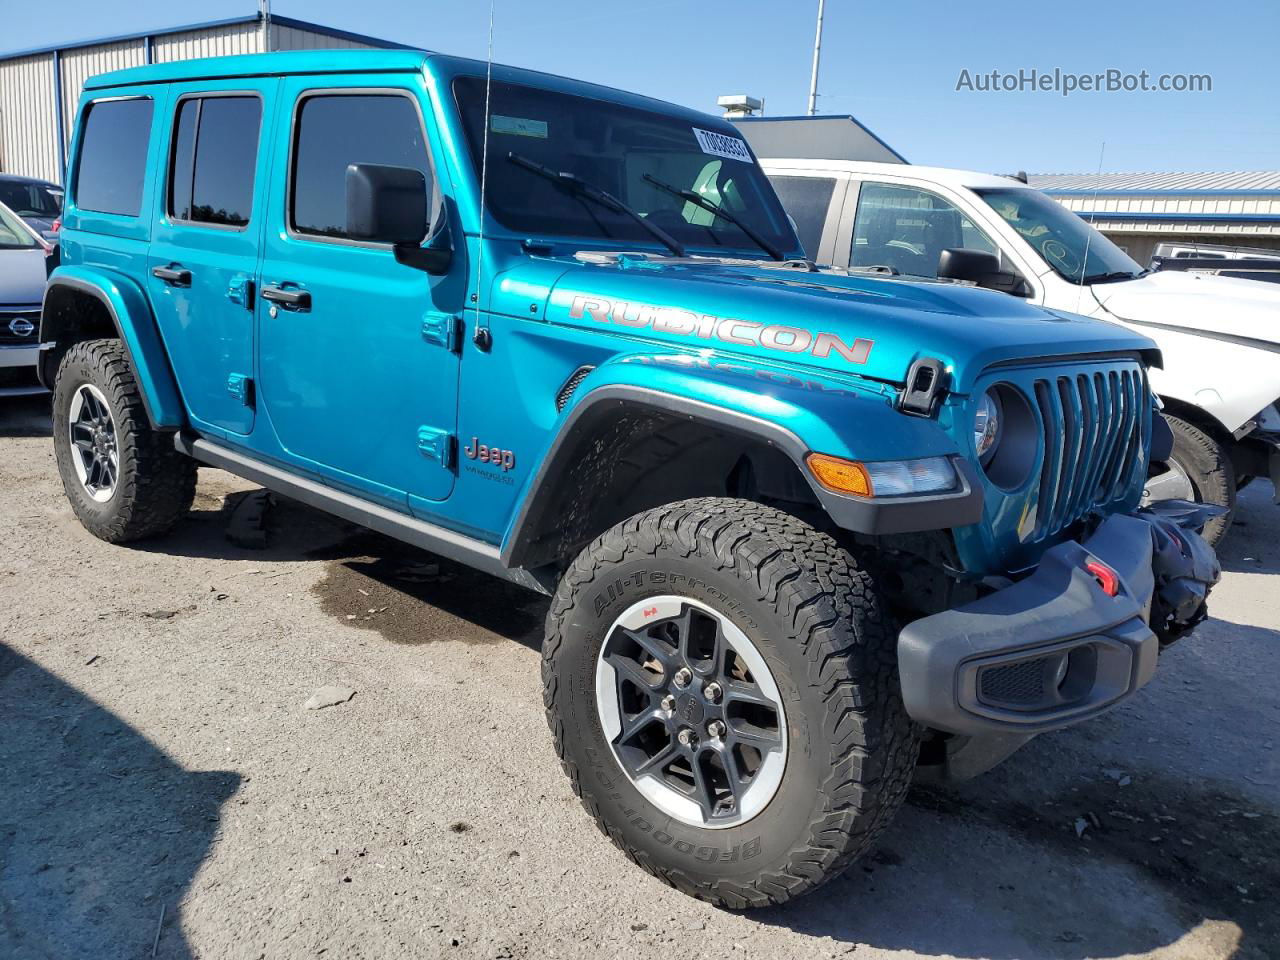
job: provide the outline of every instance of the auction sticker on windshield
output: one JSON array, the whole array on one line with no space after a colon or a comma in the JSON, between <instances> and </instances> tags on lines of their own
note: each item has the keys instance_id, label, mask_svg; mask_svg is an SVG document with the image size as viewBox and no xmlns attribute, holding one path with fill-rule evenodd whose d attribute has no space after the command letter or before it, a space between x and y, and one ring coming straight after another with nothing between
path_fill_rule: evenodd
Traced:
<instances>
[{"instance_id":1,"label":"auction sticker on windshield","mask_svg":"<svg viewBox=\"0 0 1280 960\"><path fill-rule=\"evenodd\" d=\"M696 128L692 128L699 145L704 153L748 163L752 163L752 158L745 142L741 139L723 134Z\"/></svg>"},{"instance_id":2,"label":"auction sticker on windshield","mask_svg":"<svg viewBox=\"0 0 1280 960\"><path fill-rule=\"evenodd\" d=\"M495 133L546 139L548 135L548 124L544 121L498 115L493 115L490 120L490 129Z\"/></svg>"}]
</instances>

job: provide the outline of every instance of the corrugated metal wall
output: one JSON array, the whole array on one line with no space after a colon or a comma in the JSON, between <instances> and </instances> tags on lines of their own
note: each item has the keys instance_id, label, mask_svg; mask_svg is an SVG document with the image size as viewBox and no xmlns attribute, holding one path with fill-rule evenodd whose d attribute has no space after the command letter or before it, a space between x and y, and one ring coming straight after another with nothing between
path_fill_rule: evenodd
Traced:
<instances>
[{"instance_id":1,"label":"corrugated metal wall","mask_svg":"<svg viewBox=\"0 0 1280 960\"><path fill-rule=\"evenodd\" d=\"M277 24L272 27L271 40L272 50L344 49L377 49L373 45L343 38L332 37L314 32Z\"/></svg>"},{"instance_id":2,"label":"corrugated metal wall","mask_svg":"<svg viewBox=\"0 0 1280 960\"><path fill-rule=\"evenodd\" d=\"M43 53L0 61L0 171L63 182L56 117L54 53ZM67 49L61 52L63 125L68 148L75 120L75 112L86 78L96 74L146 63L146 41L140 38L113 43ZM165 62L262 52L262 27L256 20L153 36L152 41L152 62ZM276 50L311 49L373 49L375 45L277 23L272 26L272 48Z\"/></svg>"},{"instance_id":3,"label":"corrugated metal wall","mask_svg":"<svg viewBox=\"0 0 1280 960\"><path fill-rule=\"evenodd\" d=\"M260 23L242 23L157 36L153 40L153 56L155 62L168 62L210 57L262 52L262 35Z\"/></svg>"},{"instance_id":4,"label":"corrugated metal wall","mask_svg":"<svg viewBox=\"0 0 1280 960\"><path fill-rule=\"evenodd\" d=\"M0 61L0 170L61 181L54 92L54 55L50 53L4 61Z\"/></svg>"},{"instance_id":5,"label":"corrugated metal wall","mask_svg":"<svg viewBox=\"0 0 1280 960\"><path fill-rule=\"evenodd\" d=\"M145 64L145 43L140 39L119 43L68 50L61 55L64 134L66 145L70 146L77 105L85 82L90 76L119 69ZM45 178L61 181L61 177L49 177Z\"/></svg>"}]
</instances>

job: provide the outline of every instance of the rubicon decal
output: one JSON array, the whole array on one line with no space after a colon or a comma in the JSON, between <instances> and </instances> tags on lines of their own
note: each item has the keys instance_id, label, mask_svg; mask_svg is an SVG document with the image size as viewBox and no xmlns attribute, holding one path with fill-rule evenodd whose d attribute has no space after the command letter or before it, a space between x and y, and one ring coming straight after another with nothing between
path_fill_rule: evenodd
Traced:
<instances>
[{"instance_id":1,"label":"rubicon decal","mask_svg":"<svg viewBox=\"0 0 1280 960\"><path fill-rule=\"evenodd\" d=\"M668 307L582 295L575 295L570 308L570 319L581 319L587 317L596 322L638 329L647 328L658 333L712 340L735 346L755 346L774 351L792 354L807 353L819 359L837 354L851 364L866 364L875 341L859 338L849 344L836 334L780 324L765 324L743 319L704 314L677 307Z\"/></svg>"}]
</instances>

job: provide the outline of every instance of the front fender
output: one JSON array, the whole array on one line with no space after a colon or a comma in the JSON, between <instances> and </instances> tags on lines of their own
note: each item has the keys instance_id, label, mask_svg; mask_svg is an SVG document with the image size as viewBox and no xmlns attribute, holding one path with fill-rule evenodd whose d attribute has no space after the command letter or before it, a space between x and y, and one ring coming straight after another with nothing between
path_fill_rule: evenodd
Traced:
<instances>
[{"instance_id":1,"label":"front fender","mask_svg":"<svg viewBox=\"0 0 1280 960\"><path fill-rule=\"evenodd\" d=\"M75 265L58 267L52 274L45 293L41 329L42 346L64 339L76 329L74 312L66 309L69 293L92 297L104 307L127 351L140 387L143 403L152 426L158 429L179 429L185 422L185 414L177 384L156 322L145 293L133 280L117 272L97 267ZM42 382L53 377L42 372ZM52 383L44 382L45 387L52 388Z\"/></svg>"},{"instance_id":2,"label":"front fender","mask_svg":"<svg viewBox=\"0 0 1280 960\"><path fill-rule=\"evenodd\" d=\"M602 424L631 408L699 421L773 446L789 456L833 521L842 528L872 535L951 528L977 522L982 517L982 494L974 470L936 421L902 414L894 408L891 388L805 372L801 376L782 367L681 354L630 354L610 359L587 376L574 392L561 415L555 435L537 472L526 482L519 510L504 539L503 558L510 564L520 564L523 550L541 525L552 520L547 514L557 483L589 449L589 441ZM958 489L943 494L875 499L833 493L816 482L804 461L810 451L864 461L910 459L933 456L952 457L960 479Z\"/></svg>"}]
</instances>

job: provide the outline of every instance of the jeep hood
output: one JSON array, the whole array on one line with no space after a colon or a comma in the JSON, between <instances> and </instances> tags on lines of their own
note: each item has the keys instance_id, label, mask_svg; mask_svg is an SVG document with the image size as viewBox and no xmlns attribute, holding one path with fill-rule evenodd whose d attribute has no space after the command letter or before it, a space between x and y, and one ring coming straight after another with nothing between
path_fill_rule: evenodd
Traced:
<instances>
[{"instance_id":1,"label":"jeep hood","mask_svg":"<svg viewBox=\"0 0 1280 960\"><path fill-rule=\"evenodd\" d=\"M566 269L552 282L544 314L548 322L598 330L645 341L761 358L902 384L914 359L935 356L950 370L954 392L966 393L984 369L1002 361L1102 353L1154 351L1156 346L1148 338L1112 323L1037 308L1008 295L951 283L912 281L829 270L819 272L739 261L657 259L622 255L591 262L565 259ZM547 275L529 260L529 282L521 279L521 265L499 278L498 290L529 293Z\"/></svg>"},{"instance_id":2,"label":"jeep hood","mask_svg":"<svg viewBox=\"0 0 1280 960\"><path fill-rule=\"evenodd\" d=\"M1200 332L1280 343L1280 286L1252 280L1176 271L1157 271L1133 280L1094 285L1091 289L1098 302L1116 318L1140 324L1147 323L1183 328L1190 333Z\"/></svg>"}]
</instances>

